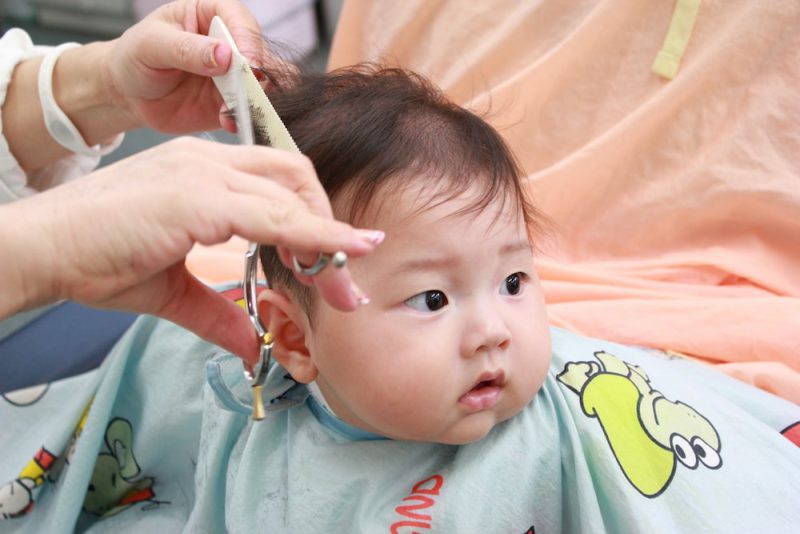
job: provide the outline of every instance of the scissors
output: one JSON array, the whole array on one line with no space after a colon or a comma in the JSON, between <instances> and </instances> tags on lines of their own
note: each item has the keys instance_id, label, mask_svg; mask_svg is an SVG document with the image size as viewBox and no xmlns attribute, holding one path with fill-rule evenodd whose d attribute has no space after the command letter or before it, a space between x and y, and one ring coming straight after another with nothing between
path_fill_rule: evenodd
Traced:
<instances>
[{"instance_id":1,"label":"scissors","mask_svg":"<svg viewBox=\"0 0 800 534\"><path fill-rule=\"evenodd\" d=\"M248 61L239 51L228 29L219 17L215 16L212 20L208 35L228 42L232 51L231 65L225 74L212 78L229 109L234 109L240 145L255 145L254 126L259 127L259 132L269 146L300 154L299 149L269 100ZM245 255L245 268L243 284L245 307L260 342L260 355L255 367L244 363L244 375L253 392L253 420L262 420L265 416L262 391L270 365L273 342L272 338L259 317L257 304L259 243L251 242ZM316 262L309 267L301 265L296 258L292 258L293 267L299 274L313 276L319 273L330 263L339 269L346 264L347 256L340 250L332 255L320 253Z\"/></svg>"}]
</instances>

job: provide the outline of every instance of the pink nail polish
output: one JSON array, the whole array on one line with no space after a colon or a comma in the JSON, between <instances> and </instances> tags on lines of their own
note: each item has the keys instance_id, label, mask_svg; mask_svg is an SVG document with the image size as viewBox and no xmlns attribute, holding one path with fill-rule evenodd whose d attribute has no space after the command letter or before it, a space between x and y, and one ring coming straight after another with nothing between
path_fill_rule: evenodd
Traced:
<instances>
[{"instance_id":1,"label":"pink nail polish","mask_svg":"<svg viewBox=\"0 0 800 534\"><path fill-rule=\"evenodd\" d=\"M359 234L363 241L376 246L383 242L385 238L385 232L378 230L358 230Z\"/></svg>"},{"instance_id":2,"label":"pink nail polish","mask_svg":"<svg viewBox=\"0 0 800 534\"><path fill-rule=\"evenodd\" d=\"M226 68L230 61L231 50L229 45L227 43L219 42L213 47L212 59L213 65L210 66L213 68L217 68L217 66L221 66Z\"/></svg>"},{"instance_id":3,"label":"pink nail polish","mask_svg":"<svg viewBox=\"0 0 800 534\"><path fill-rule=\"evenodd\" d=\"M351 292L355 299L358 305L361 306L368 304L370 300L353 281L350 285Z\"/></svg>"}]
</instances>

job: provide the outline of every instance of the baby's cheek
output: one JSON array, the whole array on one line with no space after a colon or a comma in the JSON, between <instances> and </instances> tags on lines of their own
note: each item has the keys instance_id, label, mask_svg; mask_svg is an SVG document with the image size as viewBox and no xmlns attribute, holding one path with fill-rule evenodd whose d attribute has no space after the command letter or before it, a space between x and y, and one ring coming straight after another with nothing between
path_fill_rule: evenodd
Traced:
<instances>
[{"instance_id":1,"label":"baby's cheek","mask_svg":"<svg viewBox=\"0 0 800 534\"><path fill-rule=\"evenodd\" d=\"M387 380L374 389L373 394L363 398L362 406L366 417L374 420L376 425L380 424L389 433L406 437L411 433L419 432L423 434L432 431L437 419L436 415L440 410L439 405L445 395L441 389L431 386L425 376L416 374L411 375L389 376Z\"/></svg>"},{"instance_id":2,"label":"baby's cheek","mask_svg":"<svg viewBox=\"0 0 800 534\"><path fill-rule=\"evenodd\" d=\"M546 340L538 340L533 344L530 345L534 348L525 351L520 356L520 365L515 371L515 378L518 382L518 387L519 401L523 406L529 403L536 395L541 388L547 375L552 356L548 337Z\"/></svg>"}]
</instances>

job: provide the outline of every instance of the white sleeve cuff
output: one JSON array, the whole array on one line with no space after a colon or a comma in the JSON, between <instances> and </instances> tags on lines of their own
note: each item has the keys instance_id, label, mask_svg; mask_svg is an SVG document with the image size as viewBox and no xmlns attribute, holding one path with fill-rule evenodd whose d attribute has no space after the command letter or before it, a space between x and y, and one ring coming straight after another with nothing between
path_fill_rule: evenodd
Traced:
<instances>
[{"instance_id":1,"label":"white sleeve cuff","mask_svg":"<svg viewBox=\"0 0 800 534\"><path fill-rule=\"evenodd\" d=\"M36 50L27 33L19 29L14 28L7 31L0 39L0 203L9 201L20 197L26 185L27 179L25 174L11 154L5 138L2 133L2 107L5 101L8 86L14 70L19 62L41 53Z\"/></svg>"},{"instance_id":2,"label":"white sleeve cuff","mask_svg":"<svg viewBox=\"0 0 800 534\"><path fill-rule=\"evenodd\" d=\"M46 127L53 139L70 151L85 156L93 156L104 155L114 150L122 142L122 134L116 136L111 142L90 147L86 143L77 128L58 105L53 94L52 79L54 69L56 62L62 53L69 49L79 47L79 43L64 43L50 50L44 57L40 67L38 81L38 89Z\"/></svg>"},{"instance_id":3,"label":"white sleeve cuff","mask_svg":"<svg viewBox=\"0 0 800 534\"><path fill-rule=\"evenodd\" d=\"M14 70L19 62L38 56L44 55L51 48L35 46L25 31L13 27L0 37L0 203L12 201L39 191L71 180L89 173L98 165L101 156L110 152L120 145L125 135L120 134L111 142L101 147L90 155L71 154L30 175L25 173L11 153L2 131L2 107L5 102L6 92ZM81 143L85 146L83 139L79 137Z\"/></svg>"}]
</instances>

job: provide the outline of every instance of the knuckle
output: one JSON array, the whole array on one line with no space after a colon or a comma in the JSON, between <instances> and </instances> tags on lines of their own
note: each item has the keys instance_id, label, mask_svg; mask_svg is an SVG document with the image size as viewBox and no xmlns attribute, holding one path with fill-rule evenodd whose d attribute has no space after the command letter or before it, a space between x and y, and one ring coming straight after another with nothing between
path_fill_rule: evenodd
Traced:
<instances>
[{"instance_id":1,"label":"knuckle","mask_svg":"<svg viewBox=\"0 0 800 534\"><path fill-rule=\"evenodd\" d=\"M301 154L299 160L300 170L309 175L310 176L314 176L316 173L315 168L311 159L307 156L305 154Z\"/></svg>"},{"instance_id":2,"label":"knuckle","mask_svg":"<svg viewBox=\"0 0 800 534\"><path fill-rule=\"evenodd\" d=\"M202 141L189 137L181 137L167 142L162 145L163 154L159 154L158 161L165 171L160 178L166 181L180 181L185 178L195 177L206 174L215 166L215 161L209 155L207 150L197 144Z\"/></svg>"},{"instance_id":3,"label":"knuckle","mask_svg":"<svg viewBox=\"0 0 800 534\"><path fill-rule=\"evenodd\" d=\"M193 44L193 40L189 35L181 37L178 42L176 50L177 58L179 65L186 65L191 61L193 53L194 48Z\"/></svg>"},{"instance_id":4,"label":"knuckle","mask_svg":"<svg viewBox=\"0 0 800 534\"><path fill-rule=\"evenodd\" d=\"M291 186L294 191L301 194L305 191L313 187L318 182L315 168L311 160L306 155L300 155L292 161L291 174Z\"/></svg>"},{"instance_id":5,"label":"knuckle","mask_svg":"<svg viewBox=\"0 0 800 534\"><path fill-rule=\"evenodd\" d=\"M301 182L306 178L315 174L315 172L313 164L309 158L303 154L287 154L288 157L286 161L287 168L291 177Z\"/></svg>"},{"instance_id":6,"label":"knuckle","mask_svg":"<svg viewBox=\"0 0 800 534\"><path fill-rule=\"evenodd\" d=\"M169 146L172 152L180 152L192 150L195 144L195 139L187 136L182 136L169 141L165 145Z\"/></svg>"},{"instance_id":7,"label":"knuckle","mask_svg":"<svg viewBox=\"0 0 800 534\"><path fill-rule=\"evenodd\" d=\"M297 218L297 212L294 210L284 205L280 206L273 204L269 212L269 216L272 227L275 244L280 245L288 244L286 241L297 235L298 228L296 224Z\"/></svg>"}]
</instances>

